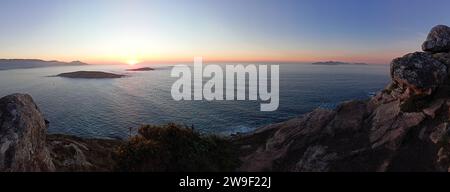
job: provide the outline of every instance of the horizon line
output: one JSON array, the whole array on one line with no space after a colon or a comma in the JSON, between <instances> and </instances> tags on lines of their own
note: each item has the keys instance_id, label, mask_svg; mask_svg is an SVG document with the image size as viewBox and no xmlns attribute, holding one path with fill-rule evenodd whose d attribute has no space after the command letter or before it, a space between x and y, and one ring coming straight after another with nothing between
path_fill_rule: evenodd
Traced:
<instances>
[{"instance_id":1,"label":"horizon line","mask_svg":"<svg viewBox=\"0 0 450 192\"><path fill-rule=\"evenodd\" d=\"M319 62L333 62L356 63L361 63L373 65L386 65L390 63L376 62L367 62L339 60L340 59L332 60L328 59L318 60L250 60L252 59L244 60L225 60L207 59L203 59L203 63L207 64L208 63L270 63L293 64L303 64ZM91 65L109 65L107 64L114 65L127 65L127 63L122 61L84 61L80 59L74 60L64 60L52 59L30 58L0 58L0 60L38 60L48 62L62 62L66 63L75 62L80 62L85 63ZM144 64L171 64L188 63L192 63L194 59L188 60L178 60L154 60L140 61L135 65Z\"/></svg>"}]
</instances>

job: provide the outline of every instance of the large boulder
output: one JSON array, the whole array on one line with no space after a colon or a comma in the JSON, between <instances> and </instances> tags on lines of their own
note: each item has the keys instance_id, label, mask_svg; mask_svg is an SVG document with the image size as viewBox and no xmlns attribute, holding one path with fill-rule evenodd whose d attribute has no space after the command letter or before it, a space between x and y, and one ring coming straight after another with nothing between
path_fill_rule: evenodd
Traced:
<instances>
[{"instance_id":1,"label":"large boulder","mask_svg":"<svg viewBox=\"0 0 450 192\"><path fill-rule=\"evenodd\" d=\"M439 25L432 28L432 29L428 35L428 36L425 42L423 43L422 48L425 51L434 53L445 52L449 52L450 50L450 27L443 25Z\"/></svg>"},{"instance_id":2,"label":"large boulder","mask_svg":"<svg viewBox=\"0 0 450 192\"><path fill-rule=\"evenodd\" d=\"M438 60L433 58L432 54L428 53L420 52L414 52L416 53L411 53L399 58L394 59L391 63L391 77L394 83L413 94L430 94L436 88L443 84L447 77L447 66L443 63Z\"/></svg>"},{"instance_id":3,"label":"large boulder","mask_svg":"<svg viewBox=\"0 0 450 192\"><path fill-rule=\"evenodd\" d=\"M47 128L44 117L30 96L25 94L15 94L4 97L0 99L0 171L19 172L53 171L55 168L46 145L46 136Z\"/></svg>"},{"instance_id":4,"label":"large boulder","mask_svg":"<svg viewBox=\"0 0 450 192\"><path fill-rule=\"evenodd\" d=\"M438 60L443 63L446 64L449 71L450 73L450 52L448 53L437 53L433 54L433 57L437 60Z\"/></svg>"}]
</instances>

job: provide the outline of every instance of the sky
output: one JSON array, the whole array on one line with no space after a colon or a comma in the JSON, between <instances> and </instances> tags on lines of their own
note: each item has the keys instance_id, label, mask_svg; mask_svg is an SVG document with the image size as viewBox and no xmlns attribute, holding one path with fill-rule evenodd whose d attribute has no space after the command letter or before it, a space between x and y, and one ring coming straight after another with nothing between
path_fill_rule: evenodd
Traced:
<instances>
[{"instance_id":1,"label":"sky","mask_svg":"<svg viewBox=\"0 0 450 192\"><path fill-rule=\"evenodd\" d=\"M332 60L386 64L395 57L414 51L418 51L427 34L432 27L438 24L450 25L450 1L446 0L33 0L32 0L0 0L0 58L26 58L67 61L78 60L94 64L111 63L150 62L179 62L190 61L196 56L202 56L206 61L267 62L304 62Z\"/></svg>"}]
</instances>

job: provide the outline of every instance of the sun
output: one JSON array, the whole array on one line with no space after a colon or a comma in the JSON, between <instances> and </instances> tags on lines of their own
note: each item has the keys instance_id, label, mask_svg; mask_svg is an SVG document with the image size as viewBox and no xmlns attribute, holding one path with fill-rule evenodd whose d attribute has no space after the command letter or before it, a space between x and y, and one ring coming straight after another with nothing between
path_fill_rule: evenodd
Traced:
<instances>
[{"instance_id":1,"label":"sun","mask_svg":"<svg viewBox=\"0 0 450 192\"><path fill-rule=\"evenodd\" d=\"M139 64L139 61L135 59L131 59L127 61L127 64L131 66L136 65L138 62Z\"/></svg>"}]
</instances>

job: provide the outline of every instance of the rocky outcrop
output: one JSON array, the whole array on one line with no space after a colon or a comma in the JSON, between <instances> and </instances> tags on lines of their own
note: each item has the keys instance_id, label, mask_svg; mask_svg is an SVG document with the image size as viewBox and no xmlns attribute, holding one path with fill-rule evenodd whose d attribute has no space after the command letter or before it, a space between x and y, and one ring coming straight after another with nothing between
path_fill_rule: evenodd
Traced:
<instances>
[{"instance_id":1,"label":"rocky outcrop","mask_svg":"<svg viewBox=\"0 0 450 192\"><path fill-rule=\"evenodd\" d=\"M423 43L422 47L423 51L431 52L434 53L445 52L449 52L450 50L450 27L443 25L439 25L434 27L428 35L427 40Z\"/></svg>"},{"instance_id":2,"label":"rocky outcrop","mask_svg":"<svg viewBox=\"0 0 450 192\"><path fill-rule=\"evenodd\" d=\"M77 171L112 171L114 167L113 157L114 151L122 142L117 140L89 139L84 139L73 136L59 135L47 135L47 122L32 99L30 95L22 94L13 94L0 99L0 172L24 172Z\"/></svg>"},{"instance_id":3,"label":"rocky outcrop","mask_svg":"<svg viewBox=\"0 0 450 192\"><path fill-rule=\"evenodd\" d=\"M234 137L234 141L241 149L241 159L243 163L239 170L244 171L450 171L450 137L449 124L450 119L449 62L450 56L448 46L449 31L447 26L436 26L430 33L423 47L426 52L419 52L408 54L400 58L394 59L391 64L391 71L392 83L372 98L366 101L352 101L343 103L334 110L318 109L293 120L265 127L253 133Z\"/></svg>"},{"instance_id":4,"label":"rocky outcrop","mask_svg":"<svg viewBox=\"0 0 450 192\"><path fill-rule=\"evenodd\" d=\"M447 66L443 63L438 60L433 58L432 54L420 52L408 54L400 58L394 59L391 64L391 74L392 80L395 84L400 86L407 91L412 94L425 94L429 95L433 91L447 79Z\"/></svg>"},{"instance_id":5,"label":"rocky outcrop","mask_svg":"<svg viewBox=\"0 0 450 192\"><path fill-rule=\"evenodd\" d=\"M9 171L13 172L20 171L28 172L41 171L54 171L55 168L46 145L46 129L47 129L44 118L38 108L29 95L19 94L14 94L0 99L0 171Z\"/></svg>"},{"instance_id":6,"label":"rocky outcrop","mask_svg":"<svg viewBox=\"0 0 450 192\"><path fill-rule=\"evenodd\" d=\"M115 167L114 153L118 146L124 142L119 140L95 139L89 139L66 135L55 134L47 136L47 144L54 164L57 171L71 172L88 171L96 171L94 172L103 171L113 171Z\"/></svg>"}]
</instances>

